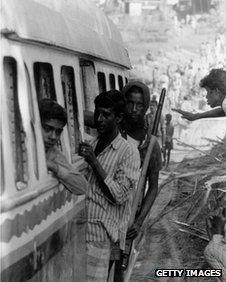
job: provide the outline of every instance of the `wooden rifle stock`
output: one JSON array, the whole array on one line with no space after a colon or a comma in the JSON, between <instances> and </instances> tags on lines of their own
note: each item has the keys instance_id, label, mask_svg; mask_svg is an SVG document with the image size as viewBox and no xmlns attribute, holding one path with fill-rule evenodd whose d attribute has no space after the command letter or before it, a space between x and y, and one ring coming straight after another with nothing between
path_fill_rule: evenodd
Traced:
<instances>
[{"instance_id":1,"label":"wooden rifle stock","mask_svg":"<svg viewBox=\"0 0 226 282\"><path fill-rule=\"evenodd\" d=\"M159 124L161 117L162 110L166 92L166 88L163 88L161 92L161 93L158 106L156 113L152 130L152 134L145 157L142 167L141 172L140 178L139 179L137 188L133 202L131 215L129 223L129 227L131 227L134 223L137 210L140 200L140 196L145 188L147 175L148 166L150 161L151 154L152 154L155 143L157 140L156 136L158 131ZM133 240L131 239L127 239L125 249L123 253L122 266L123 270L126 270L127 266L128 266L129 258L133 242Z\"/></svg>"}]
</instances>

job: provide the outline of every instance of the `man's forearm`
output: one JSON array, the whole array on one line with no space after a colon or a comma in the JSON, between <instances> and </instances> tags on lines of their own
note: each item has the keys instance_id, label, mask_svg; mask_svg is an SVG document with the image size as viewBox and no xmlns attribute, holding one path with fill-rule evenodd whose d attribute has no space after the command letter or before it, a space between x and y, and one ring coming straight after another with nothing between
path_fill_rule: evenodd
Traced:
<instances>
[{"instance_id":1,"label":"man's forearm","mask_svg":"<svg viewBox=\"0 0 226 282\"><path fill-rule=\"evenodd\" d=\"M85 194L88 188L88 184L84 177L78 172L72 169L70 170L66 169L63 167L59 165L57 165L57 170L56 168L55 174L56 176L63 185L71 192L76 195L81 195Z\"/></svg>"},{"instance_id":2,"label":"man's forearm","mask_svg":"<svg viewBox=\"0 0 226 282\"><path fill-rule=\"evenodd\" d=\"M116 202L110 191L108 187L105 183L104 181L107 176L107 174L102 167L98 161L97 159L91 166L95 175L96 175L98 181L100 186L100 188L104 194L111 202L116 203Z\"/></svg>"},{"instance_id":3,"label":"man's forearm","mask_svg":"<svg viewBox=\"0 0 226 282\"><path fill-rule=\"evenodd\" d=\"M138 225L142 225L142 224L149 212L152 207L157 195L158 189L158 182L159 172L157 172L150 175L149 174L148 185L148 189L147 193L142 201L141 210L138 216L135 221Z\"/></svg>"},{"instance_id":4,"label":"man's forearm","mask_svg":"<svg viewBox=\"0 0 226 282\"><path fill-rule=\"evenodd\" d=\"M215 108L209 111L208 111L201 113L196 113L195 115L195 119L199 119L213 117L221 117L225 116L225 114L222 108L218 107L220 108Z\"/></svg>"}]
</instances>

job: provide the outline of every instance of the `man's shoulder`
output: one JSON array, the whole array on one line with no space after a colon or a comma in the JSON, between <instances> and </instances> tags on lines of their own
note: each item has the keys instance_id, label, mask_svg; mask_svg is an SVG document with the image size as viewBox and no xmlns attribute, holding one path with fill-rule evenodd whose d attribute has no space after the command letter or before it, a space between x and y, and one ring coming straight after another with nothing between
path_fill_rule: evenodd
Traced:
<instances>
[{"instance_id":1,"label":"man's shoulder","mask_svg":"<svg viewBox=\"0 0 226 282\"><path fill-rule=\"evenodd\" d=\"M136 153L137 154L139 154L139 152L136 146L124 138L120 135L119 138L119 146L122 151L126 151L130 152L132 151Z\"/></svg>"},{"instance_id":2,"label":"man's shoulder","mask_svg":"<svg viewBox=\"0 0 226 282\"><path fill-rule=\"evenodd\" d=\"M142 145L139 147L139 150L147 150L149 145L151 141L151 139L146 136L144 141L143 139ZM156 140L155 144L154 142L154 147L153 151L160 151L161 153L161 149L158 141Z\"/></svg>"},{"instance_id":3,"label":"man's shoulder","mask_svg":"<svg viewBox=\"0 0 226 282\"><path fill-rule=\"evenodd\" d=\"M157 171L161 170L162 166L162 158L161 149L158 141L156 139L156 143L155 141L153 149L150 159L149 164L149 168L153 171ZM140 154L142 162L143 162L150 142L150 140L146 141L146 142L145 146L141 147L140 152Z\"/></svg>"},{"instance_id":4,"label":"man's shoulder","mask_svg":"<svg viewBox=\"0 0 226 282\"><path fill-rule=\"evenodd\" d=\"M117 155L118 155L120 160L126 160L132 163L136 166L140 166L140 155L138 150L136 146L130 142L128 141L120 135L118 138L117 147L117 151L116 149Z\"/></svg>"},{"instance_id":5,"label":"man's shoulder","mask_svg":"<svg viewBox=\"0 0 226 282\"><path fill-rule=\"evenodd\" d=\"M87 143L91 146L95 144L96 142L97 144L98 138L96 136L94 137L89 138L91 139L84 141Z\"/></svg>"}]
</instances>

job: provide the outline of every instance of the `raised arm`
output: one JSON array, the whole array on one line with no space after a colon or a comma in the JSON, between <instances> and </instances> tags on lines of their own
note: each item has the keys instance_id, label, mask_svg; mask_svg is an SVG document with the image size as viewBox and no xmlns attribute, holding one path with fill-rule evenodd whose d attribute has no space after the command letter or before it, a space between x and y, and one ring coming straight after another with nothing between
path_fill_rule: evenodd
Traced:
<instances>
[{"instance_id":1,"label":"raised arm","mask_svg":"<svg viewBox=\"0 0 226 282\"><path fill-rule=\"evenodd\" d=\"M183 116L181 117L190 121L193 121L199 119L206 118L217 117L221 117L225 116L225 112L224 111L221 107L218 107L211 110L205 112L199 113L192 113L178 109L171 109L176 112L177 112Z\"/></svg>"}]
</instances>

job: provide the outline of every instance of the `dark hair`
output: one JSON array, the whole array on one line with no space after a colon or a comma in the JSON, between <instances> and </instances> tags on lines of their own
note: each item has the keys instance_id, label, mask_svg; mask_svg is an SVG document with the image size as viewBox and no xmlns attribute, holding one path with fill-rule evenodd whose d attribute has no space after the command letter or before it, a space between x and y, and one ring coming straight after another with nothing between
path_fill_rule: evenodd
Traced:
<instances>
[{"instance_id":1,"label":"dark hair","mask_svg":"<svg viewBox=\"0 0 226 282\"><path fill-rule=\"evenodd\" d=\"M226 96L226 71L222 69L212 69L208 75L203 78L200 82L200 87L207 87L211 89L211 90L218 89L219 89L222 94Z\"/></svg>"},{"instance_id":2,"label":"dark hair","mask_svg":"<svg viewBox=\"0 0 226 282\"><path fill-rule=\"evenodd\" d=\"M168 114L165 115L166 119L168 119L172 120L172 115L168 113Z\"/></svg>"},{"instance_id":3,"label":"dark hair","mask_svg":"<svg viewBox=\"0 0 226 282\"><path fill-rule=\"evenodd\" d=\"M124 96L120 91L116 90L109 90L111 91L106 91L101 93L95 98L94 102L96 107L111 108L117 116L123 113L124 113L125 104L125 100Z\"/></svg>"},{"instance_id":4,"label":"dark hair","mask_svg":"<svg viewBox=\"0 0 226 282\"><path fill-rule=\"evenodd\" d=\"M67 114L65 109L60 105L56 102L50 99L45 98L47 99L42 99L39 104L39 109L41 121L42 122L52 119L55 119L61 121L66 125L67 121Z\"/></svg>"}]
</instances>

